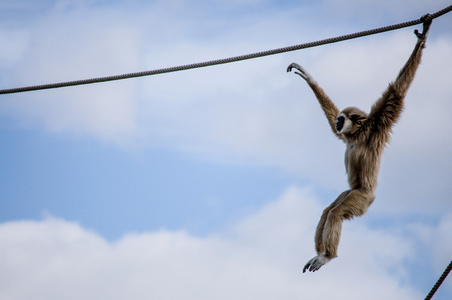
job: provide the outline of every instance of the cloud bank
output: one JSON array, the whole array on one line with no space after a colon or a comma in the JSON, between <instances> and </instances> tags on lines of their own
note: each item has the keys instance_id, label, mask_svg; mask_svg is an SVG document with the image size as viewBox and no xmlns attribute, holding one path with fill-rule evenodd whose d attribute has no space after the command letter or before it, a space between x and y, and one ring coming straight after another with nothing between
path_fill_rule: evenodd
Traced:
<instances>
[{"instance_id":1,"label":"cloud bank","mask_svg":"<svg viewBox=\"0 0 452 300\"><path fill-rule=\"evenodd\" d=\"M235 299L298 299L302 296L308 299L414 299L422 298L424 292L413 285L412 279L416 275L407 273L406 262L411 260L419 245L425 245L437 236L450 232L452 224L452 214L438 225L419 232L412 230L412 235L369 229L363 222L354 222L354 226L345 226L339 257L315 273L301 274L302 266L313 254L312 236L317 217L321 211L316 198L309 189L294 186L286 190L280 198L234 224L228 230L203 237L195 237L183 231L165 231L131 233L114 242L108 242L95 233L75 223L51 217L38 222L26 221L16 221L0 225L0 299L96 299L103 298L126 299ZM441 272L442 265L452 251L452 245L450 241L432 244L436 272Z\"/></svg>"}]
</instances>

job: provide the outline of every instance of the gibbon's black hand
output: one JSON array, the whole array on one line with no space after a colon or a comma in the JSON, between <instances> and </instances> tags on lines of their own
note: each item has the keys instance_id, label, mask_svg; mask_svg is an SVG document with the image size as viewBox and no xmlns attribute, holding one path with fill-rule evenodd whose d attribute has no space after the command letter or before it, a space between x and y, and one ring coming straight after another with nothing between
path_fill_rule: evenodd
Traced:
<instances>
[{"instance_id":1,"label":"gibbon's black hand","mask_svg":"<svg viewBox=\"0 0 452 300\"><path fill-rule=\"evenodd\" d=\"M430 26L432 22L432 19L430 18L430 14L427 14L422 17L421 16L421 21L423 21L423 31L421 35L418 30L419 29L415 29L414 33L420 40L425 41L425 40L427 37Z\"/></svg>"}]
</instances>

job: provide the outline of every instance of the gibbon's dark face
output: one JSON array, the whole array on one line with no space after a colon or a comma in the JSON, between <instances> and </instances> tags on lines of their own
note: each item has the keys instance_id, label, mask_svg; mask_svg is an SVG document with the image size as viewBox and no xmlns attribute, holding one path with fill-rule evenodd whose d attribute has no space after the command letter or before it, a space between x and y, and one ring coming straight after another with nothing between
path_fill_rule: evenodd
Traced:
<instances>
[{"instance_id":1,"label":"gibbon's dark face","mask_svg":"<svg viewBox=\"0 0 452 300\"><path fill-rule=\"evenodd\" d=\"M361 127L364 122L367 118L367 114L360 110L354 107L350 107L345 109L337 116L336 127L337 133L342 134L351 134Z\"/></svg>"},{"instance_id":2,"label":"gibbon's dark face","mask_svg":"<svg viewBox=\"0 0 452 300\"><path fill-rule=\"evenodd\" d=\"M341 114L337 117L336 128L337 132L340 133L344 126L345 122L345 116Z\"/></svg>"}]
</instances>

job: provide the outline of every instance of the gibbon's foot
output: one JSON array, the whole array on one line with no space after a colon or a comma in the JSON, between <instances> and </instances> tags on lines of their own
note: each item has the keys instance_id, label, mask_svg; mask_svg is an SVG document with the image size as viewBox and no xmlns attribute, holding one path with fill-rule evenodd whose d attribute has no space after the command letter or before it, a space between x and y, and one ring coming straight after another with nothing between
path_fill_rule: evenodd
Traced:
<instances>
[{"instance_id":1,"label":"gibbon's foot","mask_svg":"<svg viewBox=\"0 0 452 300\"><path fill-rule=\"evenodd\" d=\"M305 70L299 65L297 63L293 63L289 65L287 69L287 72L291 72L293 68L294 68L300 71L301 72L293 72L296 74L300 76L307 81L311 79L312 78L309 73Z\"/></svg>"},{"instance_id":2,"label":"gibbon's foot","mask_svg":"<svg viewBox=\"0 0 452 300\"><path fill-rule=\"evenodd\" d=\"M304 266L303 271L304 274L306 270L313 272L314 272L318 270L325 264L331 260L333 258L328 257L324 254L320 254L308 261L308 263Z\"/></svg>"},{"instance_id":3,"label":"gibbon's foot","mask_svg":"<svg viewBox=\"0 0 452 300\"><path fill-rule=\"evenodd\" d=\"M423 21L423 30L422 34L416 29L414 32L415 34L418 38L419 39L424 41L426 39L430 26L432 22L432 19L430 18L430 14L425 14L427 15L422 16L420 20Z\"/></svg>"}]
</instances>

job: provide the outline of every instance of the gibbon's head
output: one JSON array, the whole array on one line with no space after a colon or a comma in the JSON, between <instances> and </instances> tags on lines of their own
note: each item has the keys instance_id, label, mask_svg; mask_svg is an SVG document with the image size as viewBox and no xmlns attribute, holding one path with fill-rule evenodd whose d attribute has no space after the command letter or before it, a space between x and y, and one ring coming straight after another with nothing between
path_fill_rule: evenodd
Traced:
<instances>
[{"instance_id":1,"label":"gibbon's head","mask_svg":"<svg viewBox=\"0 0 452 300\"><path fill-rule=\"evenodd\" d=\"M338 134L352 134L356 132L362 125L368 116L366 113L355 107L348 107L341 111L336 120L336 129Z\"/></svg>"}]
</instances>

